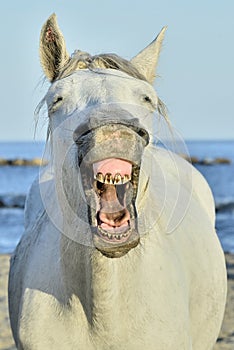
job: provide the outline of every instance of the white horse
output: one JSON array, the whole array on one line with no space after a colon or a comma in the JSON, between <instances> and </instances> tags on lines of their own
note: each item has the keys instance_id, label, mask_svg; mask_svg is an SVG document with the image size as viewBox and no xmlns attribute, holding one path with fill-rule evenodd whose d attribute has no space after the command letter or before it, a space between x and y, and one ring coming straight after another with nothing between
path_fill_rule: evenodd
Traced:
<instances>
[{"instance_id":1,"label":"white horse","mask_svg":"<svg viewBox=\"0 0 234 350\"><path fill-rule=\"evenodd\" d=\"M210 189L202 176L185 160L162 147L155 147L151 123L157 110L163 112L163 105L152 86L165 29L161 31L156 39L129 62L113 54L93 56L77 50L71 58L67 52L62 34L57 25L56 16L52 15L42 28L40 46L41 64L51 85L45 98L48 108L51 149L51 161L32 186L26 202L25 221L25 232L12 258L9 282L9 305L11 324L17 349L42 350L46 349L125 350L149 349L156 350L211 350L218 336L223 317L226 295L226 273L224 256L214 228L215 217L214 204Z\"/></svg>"}]
</instances>

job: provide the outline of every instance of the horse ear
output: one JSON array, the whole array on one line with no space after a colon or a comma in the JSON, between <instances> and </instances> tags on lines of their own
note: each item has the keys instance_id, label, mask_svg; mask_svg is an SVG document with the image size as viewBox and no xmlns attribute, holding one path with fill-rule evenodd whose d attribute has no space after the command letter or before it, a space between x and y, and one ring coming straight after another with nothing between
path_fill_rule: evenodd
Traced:
<instances>
[{"instance_id":1,"label":"horse ear","mask_svg":"<svg viewBox=\"0 0 234 350\"><path fill-rule=\"evenodd\" d=\"M40 57L41 65L47 78L52 82L56 79L64 65L69 61L70 57L66 49L65 41L63 35L58 26L57 21L56 15L52 14L43 26L41 31L40 40Z\"/></svg>"},{"instance_id":2,"label":"horse ear","mask_svg":"<svg viewBox=\"0 0 234 350\"><path fill-rule=\"evenodd\" d=\"M156 74L156 68L158 63L159 55L161 50L162 44L167 27L163 27L161 31L158 35L154 41L153 41L137 55L131 59L131 62L138 70L147 80L149 83L153 84Z\"/></svg>"}]
</instances>

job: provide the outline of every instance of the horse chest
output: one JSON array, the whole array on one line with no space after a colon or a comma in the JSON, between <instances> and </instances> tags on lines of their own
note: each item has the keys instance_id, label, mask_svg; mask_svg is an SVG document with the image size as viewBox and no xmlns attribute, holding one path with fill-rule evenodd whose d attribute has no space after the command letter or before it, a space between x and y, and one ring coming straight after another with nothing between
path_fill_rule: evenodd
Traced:
<instances>
[{"instance_id":1,"label":"horse chest","mask_svg":"<svg viewBox=\"0 0 234 350\"><path fill-rule=\"evenodd\" d=\"M95 265L100 273L93 279L92 294L87 296L89 288L72 295L67 303L60 303L51 295L36 291L26 293L25 306L22 311L25 316L30 319L30 323L21 323L20 336L22 343L28 343L31 350L37 349L68 350L74 349L101 350L119 349L128 350L136 350L144 348L155 350L190 349L190 341L189 323L187 317L186 301L179 291L175 286L173 279L169 274L164 282L159 270L154 270L154 278L150 278L148 269L144 268L145 272L144 276L135 267L135 275L130 269L114 268L112 264L106 264L102 267ZM29 338L28 334L34 334L33 340ZM170 293L172 288L175 294ZM158 278L155 277L158 271ZM37 305L41 305L38 310Z\"/></svg>"},{"instance_id":2,"label":"horse chest","mask_svg":"<svg viewBox=\"0 0 234 350\"><path fill-rule=\"evenodd\" d=\"M192 349L190 335L187 326L179 321L172 317L170 322L167 321L167 328L163 319L158 320L157 316L144 315L140 318L139 312L135 309L135 315L125 313L119 314L114 310L110 311L109 318L104 313L101 317L101 312L94 317L90 324L81 306L76 305L74 309L64 310L58 310L57 306L50 308L46 307L46 321L43 308L37 313L37 317L32 320L31 324L24 329L23 343L28 344L31 350L37 349L66 350L76 349L97 350L140 350L144 347L148 350L168 350L183 349L187 350ZM34 335L32 340L28 336L32 331ZM38 322L40 319L42 323Z\"/></svg>"}]
</instances>

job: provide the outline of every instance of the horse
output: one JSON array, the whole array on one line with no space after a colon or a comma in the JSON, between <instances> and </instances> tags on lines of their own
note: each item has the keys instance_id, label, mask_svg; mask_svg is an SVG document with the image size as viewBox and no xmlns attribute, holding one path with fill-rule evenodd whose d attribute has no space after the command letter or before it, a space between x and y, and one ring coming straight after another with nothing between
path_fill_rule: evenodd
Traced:
<instances>
[{"instance_id":1,"label":"horse","mask_svg":"<svg viewBox=\"0 0 234 350\"><path fill-rule=\"evenodd\" d=\"M149 350L211 350L219 334L224 312L226 296L226 272L224 255L215 230L215 216L214 201L209 186L201 174L184 157L155 141L156 115L168 125L165 107L153 88L158 60L166 28L162 29L156 39L129 61L114 54L91 55L78 49L70 57L63 36L54 13L42 27L40 39L40 59L45 75L51 84L43 100L48 110L48 165L41 169L40 174L31 186L25 206L25 231L12 257L9 278L9 311L12 331L17 348L34 350L38 349L135 350L145 348Z\"/></svg>"}]
</instances>

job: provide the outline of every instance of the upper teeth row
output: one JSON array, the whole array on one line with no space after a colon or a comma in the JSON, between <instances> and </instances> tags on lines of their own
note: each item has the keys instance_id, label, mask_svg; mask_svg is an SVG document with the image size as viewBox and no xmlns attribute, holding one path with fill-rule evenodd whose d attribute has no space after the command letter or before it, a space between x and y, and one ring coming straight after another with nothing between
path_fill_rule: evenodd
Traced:
<instances>
[{"instance_id":1,"label":"upper teeth row","mask_svg":"<svg viewBox=\"0 0 234 350\"><path fill-rule=\"evenodd\" d=\"M113 176L111 173L106 173L108 174L104 175L100 172L98 172L94 177L96 180L102 183L109 184L119 185L124 184L130 181L131 180L131 176L126 174L124 176L120 176L122 175L118 173Z\"/></svg>"}]
</instances>

